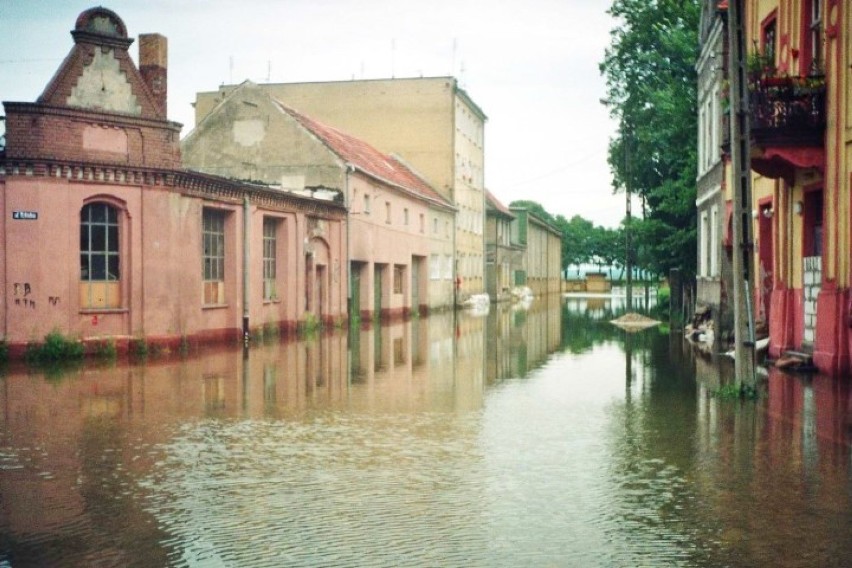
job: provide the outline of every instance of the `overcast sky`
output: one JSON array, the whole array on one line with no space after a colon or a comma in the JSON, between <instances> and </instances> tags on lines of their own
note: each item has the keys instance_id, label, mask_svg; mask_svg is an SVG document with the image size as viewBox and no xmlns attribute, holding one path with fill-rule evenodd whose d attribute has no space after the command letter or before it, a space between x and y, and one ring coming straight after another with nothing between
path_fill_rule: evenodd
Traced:
<instances>
[{"instance_id":1,"label":"overcast sky","mask_svg":"<svg viewBox=\"0 0 852 568\"><path fill-rule=\"evenodd\" d=\"M615 227L624 215L624 197L613 195L606 155L614 124L599 101L604 95L604 82L598 70L614 21L606 13L609 0L438 0L415 2L400 0L106 0L102 4L123 18L131 37L156 31L169 39L169 118L184 124L183 136L194 124L192 104L196 92L214 90L221 84L251 80L257 82L293 82L454 75L488 117L485 134L485 185L506 204L519 198L541 202L549 212L569 217L578 214L598 224ZM0 0L0 101L35 101L73 45L70 33L80 12L98 4L73 0ZM137 62L137 43L129 51Z\"/></svg>"}]
</instances>

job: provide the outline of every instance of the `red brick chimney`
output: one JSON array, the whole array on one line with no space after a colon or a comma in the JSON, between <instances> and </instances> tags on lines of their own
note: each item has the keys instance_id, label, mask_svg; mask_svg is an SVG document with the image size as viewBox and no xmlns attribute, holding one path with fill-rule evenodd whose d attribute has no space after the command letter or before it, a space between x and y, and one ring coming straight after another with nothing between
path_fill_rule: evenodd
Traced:
<instances>
[{"instance_id":1,"label":"red brick chimney","mask_svg":"<svg viewBox=\"0 0 852 568\"><path fill-rule=\"evenodd\" d=\"M167 38L159 34L139 34L139 70L144 80L154 95L155 100L161 111L163 119L167 119L167 69L168 65L167 46Z\"/></svg>"}]
</instances>

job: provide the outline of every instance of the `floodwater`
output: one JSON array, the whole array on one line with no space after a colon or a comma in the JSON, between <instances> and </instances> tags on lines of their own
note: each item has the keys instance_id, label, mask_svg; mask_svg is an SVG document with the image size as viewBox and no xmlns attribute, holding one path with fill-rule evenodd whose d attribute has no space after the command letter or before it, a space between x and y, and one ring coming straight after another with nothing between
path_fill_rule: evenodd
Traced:
<instances>
[{"instance_id":1,"label":"floodwater","mask_svg":"<svg viewBox=\"0 0 852 568\"><path fill-rule=\"evenodd\" d=\"M355 333L350 344L345 332L288 344L272 340L248 350L220 350L184 358L152 359L143 365L112 364L49 372L6 368L0 381L0 567L41 566L480 566L484 567L613 566L852 566L851 404L849 380L770 373L757 402L721 401L710 393L729 377L731 364L697 357L661 328L628 334L607 323L620 308L606 299L538 298L528 310L494 309L486 316L444 314Z\"/></svg>"}]
</instances>

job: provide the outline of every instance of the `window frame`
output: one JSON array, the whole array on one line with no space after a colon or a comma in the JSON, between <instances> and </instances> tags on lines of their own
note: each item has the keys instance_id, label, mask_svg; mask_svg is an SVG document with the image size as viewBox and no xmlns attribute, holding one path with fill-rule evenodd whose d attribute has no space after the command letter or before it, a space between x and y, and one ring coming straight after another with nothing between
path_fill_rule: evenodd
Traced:
<instances>
[{"instance_id":1,"label":"window frame","mask_svg":"<svg viewBox=\"0 0 852 568\"><path fill-rule=\"evenodd\" d=\"M79 222L80 240L78 241L80 266L79 279L79 296L80 308L84 310L100 310L121 309L123 300L121 275L124 271L122 248L122 219L123 207L111 201L102 199L94 199L83 204L80 209ZM102 207L103 219L94 217L97 207ZM101 237L102 243L96 247L94 242L97 238L96 233L102 233ZM94 266L97 258L101 259L100 271ZM84 229L86 242L84 247ZM102 272L101 278L96 276Z\"/></svg>"},{"instance_id":2,"label":"window frame","mask_svg":"<svg viewBox=\"0 0 852 568\"><path fill-rule=\"evenodd\" d=\"M393 264L393 294L404 294L404 284L405 280L406 266L401 264Z\"/></svg>"},{"instance_id":3,"label":"window frame","mask_svg":"<svg viewBox=\"0 0 852 568\"><path fill-rule=\"evenodd\" d=\"M803 14L801 27L802 39L802 45L800 65L800 74L805 76L816 74L821 74L825 56L823 43L824 31L825 6L822 0L810 0L802 3Z\"/></svg>"},{"instance_id":4,"label":"window frame","mask_svg":"<svg viewBox=\"0 0 852 568\"><path fill-rule=\"evenodd\" d=\"M207 306L217 306L224 305L225 280L226 234L226 223L229 211L210 207L204 207L202 211L202 222L201 231L202 241L201 246L202 260L203 304Z\"/></svg>"},{"instance_id":5,"label":"window frame","mask_svg":"<svg viewBox=\"0 0 852 568\"><path fill-rule=\"evenodd\" d=\"M278 263L279 251L278 240L279 228L282 224L282 220L278 218L269 216L263 216L262 241L262 264L263 300L267 302L272 302L280 300L278 293Z\"/></svg>"}]
</instances>

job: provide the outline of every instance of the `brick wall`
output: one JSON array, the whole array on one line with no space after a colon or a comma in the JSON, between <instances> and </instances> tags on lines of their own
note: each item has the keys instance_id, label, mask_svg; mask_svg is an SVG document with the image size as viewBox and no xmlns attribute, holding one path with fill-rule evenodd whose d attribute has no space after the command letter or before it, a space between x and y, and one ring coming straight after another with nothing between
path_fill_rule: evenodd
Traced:
<instances>
[{"instance_id":1,"label":"brick wall","mask_svg":"<svg viewBox=\"0 0 852 568\"><path fill-rule=\"evenodd\" d=\"M6 147L7 159L42 159L73 162L87 162L171 169L180 167L179 124L79 109L57 108L38 104L6 103ZM88 128L90 135L93 128L104 129L103 136L97 137L101 142L84 144L84 135Z\"/></svg>"}]
</instances>

